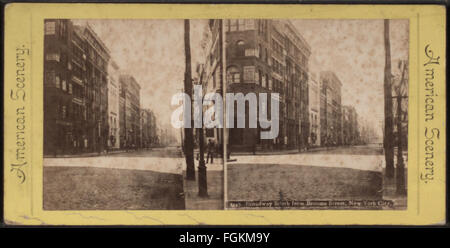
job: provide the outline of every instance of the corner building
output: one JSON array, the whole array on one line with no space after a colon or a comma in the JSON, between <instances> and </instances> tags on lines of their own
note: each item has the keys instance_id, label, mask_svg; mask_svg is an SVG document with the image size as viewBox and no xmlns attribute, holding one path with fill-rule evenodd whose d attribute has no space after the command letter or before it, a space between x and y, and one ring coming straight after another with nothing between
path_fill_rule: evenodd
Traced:
<instances>
[{"instance_id":1,"label":"corner building","mask_svg":"<svg viewBox=\"0 0 450 248\"><path fill-rule=\"evenodd\" d=\"M108 120L107 71L106 66L110 58L109 51L89 26L79 26L66 19L46 19L44 25L44 131L44 155L74 154L84 152L101 152L106 148L108 133Z\"/></svg>"},{"instance_id":2,"label":"corner building","mask_svg":"<svg viewBox=\"0 0 450 248\"><path fill-rule=\"evenodd\" d=\"M248 101L246 105L245 128L237 128L237 116L235 115L234 128L230 130L230 143L233 150L248 150L255 149L262 150L275 149L300 148L306 145L309 134L308 77L308 62L310 54L310 47L289 20L272 20L235 19L231 20L225 20L226 46L227 93L255 93L258 98L260 93L267 93L269 102L267 110L270 119L270 93L279 93L279 135L272 140L260 140L260 133L265 130L260 127L259 122L257 128L249 128Z\"/></svg>"}]
</instances>

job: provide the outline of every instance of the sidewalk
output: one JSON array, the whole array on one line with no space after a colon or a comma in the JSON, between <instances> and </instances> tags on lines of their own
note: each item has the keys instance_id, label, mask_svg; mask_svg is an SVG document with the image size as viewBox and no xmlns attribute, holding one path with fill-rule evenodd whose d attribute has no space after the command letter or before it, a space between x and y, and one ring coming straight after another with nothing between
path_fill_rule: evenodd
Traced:
<instances>
[{"instance_id":1,"label":"sidewalk","mask_svg":"<svg viewBox=\"0 0 450 248\"><path fill-rule=\"evenodd\" d=\"M183 163L183 184L184 190L185 206L186 210L223 210L224 208L223 198L224 194L223 188L224 184L223 173L223 162L221 158L215 158L213 164L206 164L207 168L207 180L208 198L202 198L198 196L198 162L199 161L195 160L196 180L194 181L186 180L186 162Z\"/></svg>"},{"instance_id":2,"label":"sidewalk","mask_svg":"<svg viewBox=\"0 0 450 248\"><path fill-rule=\"evenodd\" d=\"M233 152L232 151L231 156L236 155L240 156L251 155L273 155L292 154L296 154L312 152L320 151L324 151L329 149L333 149L330 147L313 147L315 148L310 148L307 150L299 151L299 149L295 149L277 150L268 151L262 150L257 150L254 154L253 152L243 151Z\"/></svg>"},{"instance_id":3,"label":"sidewalk","mask_svg":"<svg viewBox=\"0 0 450 248\"><path fill-rule=\"evenodd\" d=\"M107 152L105 151L100 153L98 152L81 153L71 154L59 154L55 156L56 155L44 155L44 158L75 158L92 157L103 156L111 154L127 153L143 151L150 150L157 150L161 147L153 147L149 148L131 149L128 150L124 149L120 149L110 150Z\"/></svg>"},{"instance_id":4,"label":"sidewalk","mask_svg":"<svg viewBox=\"0 0 450 248\"><path fill-rule=\"evenodd\" d=\"M396 192L396 177L395 173L393 178L387 178L385 174L385 171L383 171L383 192L382 196L384 200L389 200L393 201L394 205L394 207L392 208L388 207L384 207L385 209L397 209L401 210L403 209L407 209L407 196L405 195L398 195ZM405 187L407 187L407 172L407 168L405 168Z\"/></svg>"},{"instance_id":5,"label":"sidewalk","mask_svg":"<svg viewBox=\"0 0 450 248\"><path fill-rule=\"evenodd\" d=\"M113 150L106 152L100 152L102 153L96 152L85 153L69 154L59 154L55 156L56 155L44 155L44 158L74 158L91 157L102 156L106 155L111 154L125 153L130 151L132 150ZM138 150L133 150L132 151L136 151Z\"/></svg>"}]
</instances>

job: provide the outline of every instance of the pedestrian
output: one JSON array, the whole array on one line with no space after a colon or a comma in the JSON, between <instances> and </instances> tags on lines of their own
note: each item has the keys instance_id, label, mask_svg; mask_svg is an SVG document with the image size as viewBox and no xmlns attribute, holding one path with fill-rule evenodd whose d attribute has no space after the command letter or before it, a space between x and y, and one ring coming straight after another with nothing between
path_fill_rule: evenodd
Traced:
<instances>
[{"instance_id":1,"label":"pedestrian","mask_svg":"<svg viewBox=\"0 0 450 248\"><path fill-rule=\"evenodd\" d=\"M214 152L215 146L213 141L211 140L213 139L209 139L208 141L207 150L207 158L206 163L208 163L209 159L210 157L211 159L211 163L213 163Z\"/></svg>"}]
</instances>

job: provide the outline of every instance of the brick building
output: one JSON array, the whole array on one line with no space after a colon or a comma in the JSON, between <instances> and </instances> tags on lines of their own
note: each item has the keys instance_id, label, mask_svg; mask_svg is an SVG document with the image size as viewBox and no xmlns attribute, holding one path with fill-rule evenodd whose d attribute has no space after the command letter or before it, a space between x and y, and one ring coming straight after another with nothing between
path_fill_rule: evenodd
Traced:
<instances>
[{"instance_id":1,"label":"brick building","mask_svg":"<svg viewBox=\"0 0 450 248\"><path fill-rule=\"evenodd\" d=\"M139 148L141 144L141 136L140 99L140 86L133 76L129 75L119 75L119 82L120 85L119 90L119 109L120 141L121 139L120 146L122 148Z\"/></svg>"},{"instance_id":2,"label":"brick building","mask_svg":"<svg viewBox=\"0 0 450 248\"><path fill-rule=\"evenodd\" d=\"M223 84L222 75L222 41L221 43L222 35L222 20L212 19L208 21L208 27L204 32L204 36L202 42L202 46L205 56L204 62L196 65L195 72L195 76L193 81L195 85L202 85L202 97L209 93L217 93L221 95L223 94L222 88ZM204 139L205 143L209 140L213 140L218 145L223 144L223 128L219 127L213 128L208 128L203 125L204 129ZM197 146L199 141L198 137L199 133L197 129L195 129L195 143ZM211 106L203 106L203 114Z\"/></svg>"},{"instance_id":3,"label":"brick building","mask_svg":"<svg viewBox=\"0 0 450 248\"><path fill-rule=\"evenodd\" d=\"M155 145L156 143L156 118L153 112L149 109L141 109L141 126L140 124L141 130L141 148L149 148Z\"/></svg>"},{"instance_id":4,"label":"brick building","mask_svg":"<svg viewBox=\"0 0 450 248\"><path fill-rule=\"evenodd\" d=\"M322 146L329 146L338 145L342 144L342 138L343 134L342 125L342 116L341 93L342 84L339 79L334 72L329 71L325 71L320 73L320 116L321 142Z\"/></svg>"},{"instance_id":5,"label":"brick building","mask_svg":"<svg viewBox=\"0 0 450 248\"><path fill-rule=\"evenodd\" d=\"M109 132L108 147L114 149L120 148L119 123L119 76L120 71L118 65L113 61L111 59L108 65L108 102Z\"/></svg>"},{"instance_id":6,"label":"brick building","mask_svg":"<svg viewBox=\"0 0 450 248\"><path fill-rule=\"evenodd\" d=\"M233 149L248 149L299 148L305 145L309 134L308 86L307 82L308 74L308 61L310 54L310 47L289 20L271 20L236 19L232 20L224 20L226 34L227 92L248 94L247 93L280 93L279 136L273 140L260 140L261 127L249 128L248 115L246 113L245 128L233 128L230 132L230 142ZM238 126L236 115L234 126ZM248 113L248 102L245 110ZM269 104L266 109L271 109Z\"/></svg>"},{"instance_id":7,"label":"brick building","mask_svg":"<svg viewBox=\"0 0 450 248\"><path fill-rule=\"evenodd\" d=\"M106 148L108 133L108 121L107 107L108 103L107 88L107 71L106 66L109 60L109 51L89 26L76 26L70 20L62 19L49 19L45 21L44 46L44 155L72 154L82 152L101 152Z\"/></svg>"},{"instance_id":8,"label":"brick building","mask_svg":"<svg viewBox=\"0 0 450 248\"><path fill-rule=\"evenodd\" d=\"M309 82L309 115L310 121L310 146L320 146L320 89L319 82L317 79L317 75L312 73L311 73L308 80Z\"/></svg>"}]
</instances>

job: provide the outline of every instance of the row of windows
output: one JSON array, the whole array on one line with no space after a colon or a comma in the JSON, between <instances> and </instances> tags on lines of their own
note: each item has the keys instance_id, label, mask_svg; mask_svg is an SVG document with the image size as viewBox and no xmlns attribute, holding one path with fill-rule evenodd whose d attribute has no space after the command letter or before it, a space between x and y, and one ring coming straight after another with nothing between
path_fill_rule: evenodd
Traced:
<instances>
[{"instance_id":1,"label":"row of windows","mask_svg":"<svg viewBox=\"0 0 450 248\"><path fill-rule=\"evenodd\" d=\"M284 67L280 62L273 58L272 59L272 70L278 74L281 75L283 75L283 71Z\"/></svg>"},{"instance_id":2,"label":"row of windows","mask_svg":"<svg viewBox=\"0 0 450 248\"><path fill-rule=\"evenodd\" d=\"M247 20L241 19L235 19L231 20L225 20L225 30L228 31L235 31L254 30L255 28L255 20L251 19L245 19Z\"/></svg>"},{"instance_id":3,"label":"row of windows","mask_svg":"<svg viewBox=\"0 0 450 248\"><path fill-rule=\"evenodd\" d=\"M58 23L55 21L46 21L45 24L44 29L45 35L54 35L58 34L60 38L67 39L67 22L65 21L59 21Z\"/></svg>"},{"instance_id":4,"label":"row of windows","mask_svg":"<svg viewBox=\"0 0 450 248\"><path fill-rule=\"evenodd\" d=\"M56 113L57 119L66 120L87 120L87 116L86 109L82 106L75 104L70 104L68 105L60 103L56 103Z\"/></svg>"},{"instance_id":5,"label":"row of windows","mask_svg":"<svg viewBox=\"0 0 450 248\"><path fill-rule=\"evenodd\" d=\"M54 72L47 72L45 75L45 84L48 86L53 86L66 92L67 90L69 94L72 94L72 85L71 83L67 83L65 79L63 79L53 71Z\"/></svg>"},{"instance_id":6,"label":"row of windows","mask_svg":"<svg viewBox=\"0 0 450 248\"><path fill-rule=\"evenodd\" d=\"M283 47L279 42L274 39L272 39L272 50L276 53L280 55L283 55Z\"/></svg>"},{"instance_id":7,"label":"row of windows","mask_svg":"<svg viewBox=\"0 0 450 248\"><path fill-rule=\"evenodd\" d=\"M272 87L272 81L268 75L263 73L260 69L256 70L255 66L244 66L243 69L243 82L251 82L251 83L255 82L263 87L271 89ZM227 73L227 82L230 83L241 83L241 74L238 68L234 66L232 66L228 68Z\"/></svg>"}]
</instances>

